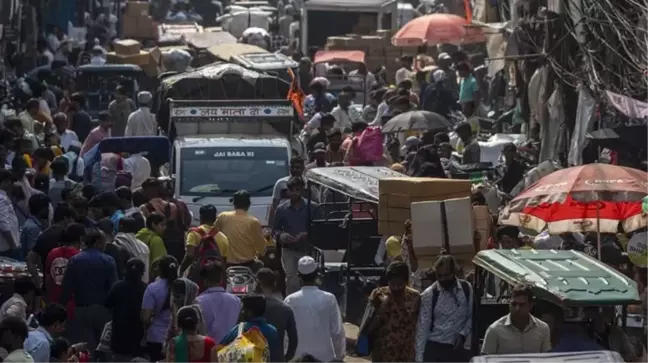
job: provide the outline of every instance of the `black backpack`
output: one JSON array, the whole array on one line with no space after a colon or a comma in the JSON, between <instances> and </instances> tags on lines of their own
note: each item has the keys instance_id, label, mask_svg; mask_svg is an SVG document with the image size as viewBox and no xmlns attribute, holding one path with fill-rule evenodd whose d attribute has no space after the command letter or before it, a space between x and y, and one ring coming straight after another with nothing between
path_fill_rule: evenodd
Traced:
<instances>
[{"instance_id":1,"label":"black backpack","mask_svg":"<svg viewBox=\"0 0 648 363\"><path fill-rule=\"evenodd\" d=\"M435 320L434 312L438 299L439 295L438 282L434 282L430 287L432 290L432 315L430 321L430 332L434 327L434 318ZM470 298L471 286L467 281L462 279L458 279L465 296L467 304L470 304Z\"/></svg>"}]
</instances>

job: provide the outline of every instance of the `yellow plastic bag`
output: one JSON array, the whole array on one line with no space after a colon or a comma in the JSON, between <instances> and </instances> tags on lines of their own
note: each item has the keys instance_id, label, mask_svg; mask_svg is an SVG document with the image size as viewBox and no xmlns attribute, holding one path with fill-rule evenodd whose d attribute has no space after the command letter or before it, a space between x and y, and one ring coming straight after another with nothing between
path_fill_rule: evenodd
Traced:
<instances>
[{"instance_id":1,"label":"yellow plastic bag","mask_svg":"<svg viewBox=\"0 0 648 363\"><path fill-rule=\"evenodd\" d=\"M222 348L218 352L218 358L220 362L270 362L270 355L268 343L261 331L256 327L252 327L244 332L244 327L245 323L240 323L239 325L237 338L228 345Z\"/></svg>"}]
</instances>

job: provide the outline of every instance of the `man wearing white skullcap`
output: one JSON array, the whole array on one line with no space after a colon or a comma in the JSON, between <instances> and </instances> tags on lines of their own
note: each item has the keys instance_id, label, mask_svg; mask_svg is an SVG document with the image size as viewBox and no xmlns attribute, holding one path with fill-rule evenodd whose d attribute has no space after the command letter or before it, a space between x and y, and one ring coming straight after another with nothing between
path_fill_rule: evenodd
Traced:
<instances>
[{"instance_id":1,"label":"man wearing white skullcap","mask_svg":"<svg viewBox=\"0 0 648 363\"><path fill-rule=\"evenodd\" d=\"M333 294L321 290L317 287L318 271L318 264L311 256L304 256L298 260L297 271L302 284L301 290L287 296L285 302L293 311L299 337L295 356L301 356L305 354L313 355L318 361L327 362L335 360L342 361L345 355L346 345L346 337L337 300Z\"/></svg>"},{"instance_id":2,"label":"man wearing white skullcap","mask_svg":"<svg viewBox=\"0 0 648 363\"><path fill-rule=\"evenodd\" d=\"M137 99L139 108L129 115L125 132L125 136L156 136L158 133L155 115L150 112L149 105L152 99L151 93L146 91L138 92Z\"/></svg>"}]
</instances>

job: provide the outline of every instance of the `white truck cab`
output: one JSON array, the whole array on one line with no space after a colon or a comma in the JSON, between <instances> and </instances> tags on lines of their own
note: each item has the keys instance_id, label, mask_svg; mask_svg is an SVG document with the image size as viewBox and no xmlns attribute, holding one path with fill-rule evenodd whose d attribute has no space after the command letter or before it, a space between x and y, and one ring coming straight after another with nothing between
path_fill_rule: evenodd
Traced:
<instances>
[{"instance_id":1,"label":"white truck cab","mask_svg":"<svg viewBox=\"0 0 648 363\"><path fill-rule=\"evenodd\" d=\"M176 137L173 143L171 169L175 179L175 196L186 203L193 215L192 225L199 224L199 210L202 205L213 204L220 212L233 209L230 199L237 190L247 190L251 195L252 206L248 212L266 226L274 187L277 180L289 174L289 162L293 150L291 146L292 124L295 114L291 104L287 101L261 101L257 100L233 101L180 101L172 100L170 106L170 125L175 128Z\"/></svg>"}]
</instances>

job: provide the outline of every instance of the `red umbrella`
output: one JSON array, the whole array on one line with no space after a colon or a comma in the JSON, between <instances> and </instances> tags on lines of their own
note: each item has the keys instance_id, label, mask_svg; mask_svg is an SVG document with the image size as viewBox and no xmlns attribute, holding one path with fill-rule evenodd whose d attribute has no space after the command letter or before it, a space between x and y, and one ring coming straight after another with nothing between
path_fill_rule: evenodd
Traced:
<instances>
[{"instance_id":1,"label":"red umbrella","mask_svg":"<svg viewBox=\"0 0 648 363\"><path fill-rule=\"evenodd\" d=\"M485 42L485 35L481 27L466 27L470 22L466 19L456 15L450 14L430 14L413 19L402 27L392 38L392 44L396 46L413 46L447 44L471 44Z\"/></svg>"},{"instance_id":2,"label":"red umbrella","mask_svg":"<svg viewBox=\"0 0 648 363\"><path fill-rule=\"evenodd\" d=\"M625 233L648 226L646 216L642 212L642 200L648 193L648 174L640 170L607 164L590 164L581 166L558 170L544 177L513 199L500 215L500 223L528 228L540 232L547 227L550 234L556 234L568 232L597 232L597 224L600 225L599 233L616 233L620 222Z\"/></svg>"}]
</instances>

